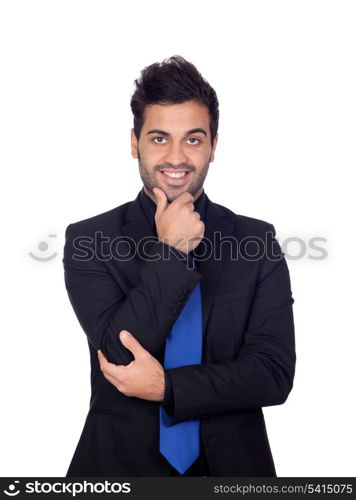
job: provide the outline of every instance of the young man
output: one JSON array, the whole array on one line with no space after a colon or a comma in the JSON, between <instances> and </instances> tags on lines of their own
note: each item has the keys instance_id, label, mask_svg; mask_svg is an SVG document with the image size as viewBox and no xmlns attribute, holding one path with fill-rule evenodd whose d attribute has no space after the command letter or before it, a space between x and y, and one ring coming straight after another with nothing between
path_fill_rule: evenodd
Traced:
<instances>
[{"instance_id":1,"label":"young man","mask_svg":"<svg viewBox=\"0 0 356 500\"><path fill-rule=\"evenodd\" d=\"M67 226L63 261L66 286L72 306L87 337L91 360L91 392L90 407L83 430L66 476L275 476L276 472L267 436L262 407L284 403L292 389L296 362L291 288L288 269L272 224L235 213L209 200L203 188L210 164L214 159L218 136L218 100L214 90L191 63L178 55L143 69L131 101L135 124L131 132L131 150L138 163L143 186L136 199L107 212Z\"/></svg>"}]
</instances>

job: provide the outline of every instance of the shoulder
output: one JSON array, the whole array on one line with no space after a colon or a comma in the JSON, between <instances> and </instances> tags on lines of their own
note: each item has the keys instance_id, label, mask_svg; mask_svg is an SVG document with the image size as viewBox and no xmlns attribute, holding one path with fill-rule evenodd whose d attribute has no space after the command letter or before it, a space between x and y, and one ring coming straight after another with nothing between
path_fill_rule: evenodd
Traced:
<instances>
[{"instance_id":1,"label":"shoulder","mask_svg":"<svg viewBox=\"0 0 356 500\"><path fill-rule=\"evenodd\" d=\"M106 232L106 234L114 232L118 233L128 208L132 201L130 201L117 207L91 217L71 223L66 227L66 237L69 233L73 236L86 235L91 235L98 231Z\"/></svg>"},{"instance_id":2,"label":"shoulder","mask_svg":"<svg viewBox=\"0 0 356 500\"><path fill-rule=\"evenodd\" d=\"M211 202L213 206L219 210L226 218L230 223L234 225L239 234L248 236L255 235L259 235L264 234L269 231L272 231L274 237L275 235L275 229L273 224L267 221L249 216L233 212L233 211L226 207L220 204Z\"/></svg>"}]
</instances>

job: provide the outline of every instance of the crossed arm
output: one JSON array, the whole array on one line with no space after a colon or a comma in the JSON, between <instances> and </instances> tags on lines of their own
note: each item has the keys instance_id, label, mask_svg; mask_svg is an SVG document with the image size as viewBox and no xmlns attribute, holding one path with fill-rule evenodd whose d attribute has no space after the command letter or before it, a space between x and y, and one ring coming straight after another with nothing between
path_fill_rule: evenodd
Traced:
<instances>
[{"instance_id":1,"label":"crossed arm","mask_svg":"<svg viewBox=\"0 0 356 500\"><path fill-rule=\"evenodd\" d=\"M103 263L97 260L79 261L73 259L73 241L78 230L73 224L67 227L63 262L67 291L76 315L91 343L96 349L103 374L124 394L162 402L164 397L165 383L164 369L156 359L164 348L166 339L176 319L175 311L183 290L192 291L203 276L196 270L189 268L182 262L178 253L170 252L170 259L147 260L142 264L137 285L127 290L113 279ZM174 404L171 414L175 423L206 414L218 414L245 408L255 408L284 403L293 385L295 362L294 328L292 306L294 301L291 294L288 268L284 258L277 261L263 261L243 345L237 360L221 363L211 363L192 365L166 370L172 385ZM152 243L147 252L153 256L162 251L164 243ZM125 340L122 335L124 330L133 334Z\"/></svg>"},{"instance_id":2,"label":"crossed arm","mask_svg":"<svg viewBox=\"0 0 356 500\"><path fill-rule=\"evenodd\" d=\"M165 345L165 340L171 329L184 302L202 277L191 265L187 266L181 252L157 240L145 246L147 258L141 266L136 286L130 288L123 280L120 284L112 277L104 262L93 257L84 260L78 251L78 238L90 232L80 225L71 224L66 229L63 261L65 284L72 307L89 341L98 353L98 357L104 376L114 384L124 394L163 402L165 385L165 374L162 366L157 360ZM119 332L127 331L132 334L126 341ZM164 259L156 257L164 255Z\"/></svg>"}]
</instances>

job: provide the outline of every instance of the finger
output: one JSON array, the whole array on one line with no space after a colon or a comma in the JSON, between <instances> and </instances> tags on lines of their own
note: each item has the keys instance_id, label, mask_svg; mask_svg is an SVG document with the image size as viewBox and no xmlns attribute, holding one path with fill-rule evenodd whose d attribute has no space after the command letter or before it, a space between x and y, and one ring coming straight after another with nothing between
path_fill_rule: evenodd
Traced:
<instances>
[{"instance_id":1,"label":"finger","mask_svg":"<svg viewBox=\"0 0 356 500\"><path fill-rule=\"evenodd\" d=\"M116 376L120 376L122 369L122 365L117 365L108 361L107 360L105 356L100 349L99 351L98 349L98 355L100 366L101 372Z\"/></svg>"},{"instance_id":2,"label":"finger","mask_svg":"<svg viewBox=\"0 0 356 500\"><path fill-rule=\"evenodd\" d=\"M108 368L106 367L110 364L101 350L100 349L96 352L98 353L98 357L101 369Z\"/></svg>"},{"instance_id":3,"label":"finger","mask_svg":"<svg viewBox=\"0 0 356 500\"><path fill-rule=\"evenodd\" d=\"M147 352L141 345L135 337L126 330L122 330L119 335L121 341L124 346L131 351L134 356L135 359L147 353Z\"/></svg>"},{"instance_id":4,"label":"finger","mask_svg":"<svg viewBox=\"0 0 356 500\"><path fill-rule=\"evenodd\" d=\"M194 198L192 194L187 191L186 191L182 193L171 203L171 205L176 204L174 205L181 204L189 204L189 203L193 204L194 200Z\"/></svg>"},{"instance_id":5,"label":"finger","mask_svg":"<svg viewBox=\"0 0 356 500\"><path fill-rule=\"evenodd\" d=\"M116 387L117 387L117 383L118 383L117 379L116 379L107 373L105 372L103 372L103 374L104 378L108 380L110 383Z\"/></svg>"},{"instance_id":6,"label":"finger","mask_svg":"<svg viewBox=\"0 0 356 500\"><path fill-rule=\"evenodd\" d=\"M164 191L160 188L153 188L154 195L155 193L157 207L156 208L156 213L155 215L159 217L166 208L168 203L167 197Z\"/></svg>"},{"instance_id":7,"label":"finger","mask_svg":"<svg viewBox=\"0 0 356 500\"><path fill-rule=\"evenodd\" d=\"M120 381L116 378L106 373L103 374L103 375L118 391L123 393L124 395L123 387Z\"/></svg>"}]
</instances>

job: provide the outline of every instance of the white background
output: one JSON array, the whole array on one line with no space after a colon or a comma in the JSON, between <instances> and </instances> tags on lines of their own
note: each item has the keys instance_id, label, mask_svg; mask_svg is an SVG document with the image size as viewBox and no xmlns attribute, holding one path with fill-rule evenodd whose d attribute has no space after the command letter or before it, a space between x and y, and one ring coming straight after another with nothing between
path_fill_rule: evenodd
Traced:
<instances>
[{"instance_id":1,"label":"white background","mask_svg":"<svg viewBox=\"0 0 356 500\"><path fill-rule=\"evenodd\" d=\"M134 81L145 66L178 53L195 64L219 94L221 116L217 151L204 187L210 199L238 213L273 222L280 242L292 236L307 242L305 257L288 261L292 282L298 359L294 388L285 404L263 409L278 476L355 476L355 226L354 222L355 110L355 3L346 1L188 1L170 2L74 1L11 1L0 3L1 91L1 339L1 476L64 476L84 424L90 398L90 368L87 341L69 302L63 280L62 255L66 225L100 213L134 199L142 186L136 161L130 157L129 141L132 118L129 103ZM326 238L327 259L314 260L309 257L319 255L308 246L310 237ZM30 258L29 251L40 257L58 255L45 263ZM46 252L37 247L42 240L50 245ZM298 245L287 249L298 255Z\"/></svg>"}]
</instances>

